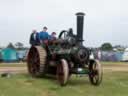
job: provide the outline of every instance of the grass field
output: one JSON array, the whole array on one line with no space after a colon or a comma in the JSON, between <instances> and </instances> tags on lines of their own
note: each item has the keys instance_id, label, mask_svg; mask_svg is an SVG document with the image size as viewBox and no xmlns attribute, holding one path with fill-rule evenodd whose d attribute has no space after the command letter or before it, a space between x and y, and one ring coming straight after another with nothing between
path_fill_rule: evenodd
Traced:
<instances>
[{"instance_id":1,"label":"grass field","mask_svg":"<svg viewBox=\"0 0 128 96\"><path fill-rule=\"evenodd\" d=\"M0 63L0 67L25 67L26 65L26 63Z\"/></svg>"},{"instance_id":2,"label":"grass field","mask_svg":"<svg viewBox=\"0 0 128 96\"><path fill-rule=\"evenodd\" d=\"M112 72L104 72L103 77L103 81L101 85L99 86L95 86L91 85L88 79L88 76L80 77L72 76L68 83L68 85L64 87L60 87L55 79L39 78L38 79L34 78L33 78L26 73L22 74L17 74L13 75L9 78L0 78L0 96L128 96L128 70L127 72L121 71L116 71Z\"/></svg>"},{"instance_id":3,"label":"grass field","mask_svg":"<svg viewBox=\"0 0 128 96\"><path fill-rule=\"evenodd\" d=\"M25 62L21 62L19 63L0 63L0 67L25 67L26 65L26 63ZM102 65L117 65L124 64L128 64L128 62L101 62Z\"/></svg>"},{"instance_id":4,"label":"grass field","mask_svg":"<svg viewBox=\"0 0 128 96\"><path fill-rule=\"evenodd\" d=\"M128 62L112 62L108 61L110 62L101 62L101 64L106 65L119 65L128 64Z\"/></svg>"}]
</instances>

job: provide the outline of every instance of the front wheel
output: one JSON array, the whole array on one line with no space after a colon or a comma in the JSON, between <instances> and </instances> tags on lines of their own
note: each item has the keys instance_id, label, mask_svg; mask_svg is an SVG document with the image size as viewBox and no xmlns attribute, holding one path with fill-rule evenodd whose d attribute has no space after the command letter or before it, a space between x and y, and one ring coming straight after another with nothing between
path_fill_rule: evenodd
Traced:
<instances>
[{"instance_id":1,"label":"front wheel","mask_svg":"<svg viewBox=\"0 0 128 96\"><path fill-rule=\"evenodd\" d=\"M100 85L100 84L102 81L102 77L103 73L101 65L99 61L97 60L91 60L89 66L89 79L91 83L91 84L96 85Z\"/></svg>"},{"instance_id":2,"label":"front wheel","mask_svg":"<svg viewBox=\"0 0 128 96\"><path fill-rule=\"evenodd\" d=\"M56 76L57 74L57 79L60 85L62 86L66 85L69 77L69 69L67 61L65 59L61 59L60 63L57 65L57 69Z\"/></svg>"}]
</instances>

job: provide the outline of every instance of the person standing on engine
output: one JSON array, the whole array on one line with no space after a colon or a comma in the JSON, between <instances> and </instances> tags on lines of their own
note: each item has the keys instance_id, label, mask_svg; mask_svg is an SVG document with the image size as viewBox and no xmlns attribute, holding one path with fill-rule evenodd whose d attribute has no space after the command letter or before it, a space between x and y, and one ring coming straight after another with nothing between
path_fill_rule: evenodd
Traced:
<instances>
[{"instance_id":1,"label":"person standing on engine","mask_svg":"<svg viewBox=\"0 0 128 96\"><path fill-rule=\"evenodd\" d=\"M47 27L43 27L43 30L39 33L40 43L42 44L43 43L47 43L50 37L47 31L48 28Z\"/></svg>"},{"instance_id":2,"label":"person standing on engine","mask_svg":"<svg viewBox=\"0 0 128 96\"><path fill-rule=\"evenodd\" d=\"M38 32L34 29L31 34L30 37L29 43L33 46L38 45L40 45L39 33L36 33Z\"/></svg>"},{"instance_id":3,"label":"person standing on engine","mask_svg":"<svg viewBox=\"0 0 128 96\"><path fill-rule=\"evenodd\" d=\"M50 35L50 40L56 40L56 32L52 32L51 37Z\"/></svg>"}]
</instances>

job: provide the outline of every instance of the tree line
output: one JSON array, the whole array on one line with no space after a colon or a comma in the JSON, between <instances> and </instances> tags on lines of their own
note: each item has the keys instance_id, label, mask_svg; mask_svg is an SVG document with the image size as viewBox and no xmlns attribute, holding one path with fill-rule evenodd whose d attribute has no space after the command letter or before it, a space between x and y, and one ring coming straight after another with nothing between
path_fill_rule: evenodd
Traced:
<instances>
[{"instance_id":1,"label":"tree line","mask_svg":"<svg viewBox=\"0 0 128 96\"><path fill-rule=\"evenodd\" d=\"M29 48L25 47L24 48L24 44L20 42L18 42L14 44L11 42L6 46L6 48L10 48L18 50L27 49ZM2 48L1 47L1 49L2 49Z\"/></svg>"},{"instance_id":2,"label":"tree line","mask_svg":"<svg viewBox=\"0 0 128 96\"><path fill-rule=\"evenodd\" d=\"M124 51L126 47L119 45L112 46L112 44L108 42L103 43L100 47L94 49L97 49L105 51L112 51L114 48L118 51ZM10 48L19 50L24 49L29 49L26 47L24 47L24 44L20 42L18 42L14 44L10 42L7 46L6 48Z\"/></svg>"}]
</instances>

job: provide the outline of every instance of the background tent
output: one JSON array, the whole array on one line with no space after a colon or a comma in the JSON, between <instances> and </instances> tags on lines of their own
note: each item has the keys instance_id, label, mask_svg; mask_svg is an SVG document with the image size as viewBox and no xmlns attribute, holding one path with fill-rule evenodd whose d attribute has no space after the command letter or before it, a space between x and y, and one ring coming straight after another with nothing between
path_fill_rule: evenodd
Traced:
<instances>
[{"instance_id":1,"label":"background tent","mask_svg":"<svg viewBox=\"0 0 128 96\"><path fill-rule=\"evenodd\" d=\"M100 60L103 61L122 61L122 58L125 52L117 51L101 51L100 55L101 53L101 57ZM98 52L94 52L95 57L97 60L98 56ZM128 58L128 53L127 56ZM128 59L127 58L127 60L128 60Z\"/></svg>"},{"instance_id":2,"label":"background tent","mask_svg":"<svg viewBox=\"0 0 128 96\"><path fill-rule=\"evenodd\" d=\"M18 60L17 55L17 53L15 49L7 48L3 49L1 52L2 56L2 60L5 62L13 62Z\"/></svg>"},{"instance_id":3,"label":"background tent","mask_svg":"<svg viewBox=\"0 0 128 96\"><path fill-rule=\"evenodd\" d=\"M122 57L122 61L128 61L128 48L126 48L124 52Z\"/></svg>"},{"instance_id":4,"label":"background tent","mask_svg":"<svg viewBox=\"0 0 128 96\"><path fill-rule=\"evenodd\" d=\"M22 60L22 62L25 57L27 52L27 50L18 50L17 52L17 56L18 60Z\"/></svg>"}]
</instances>

